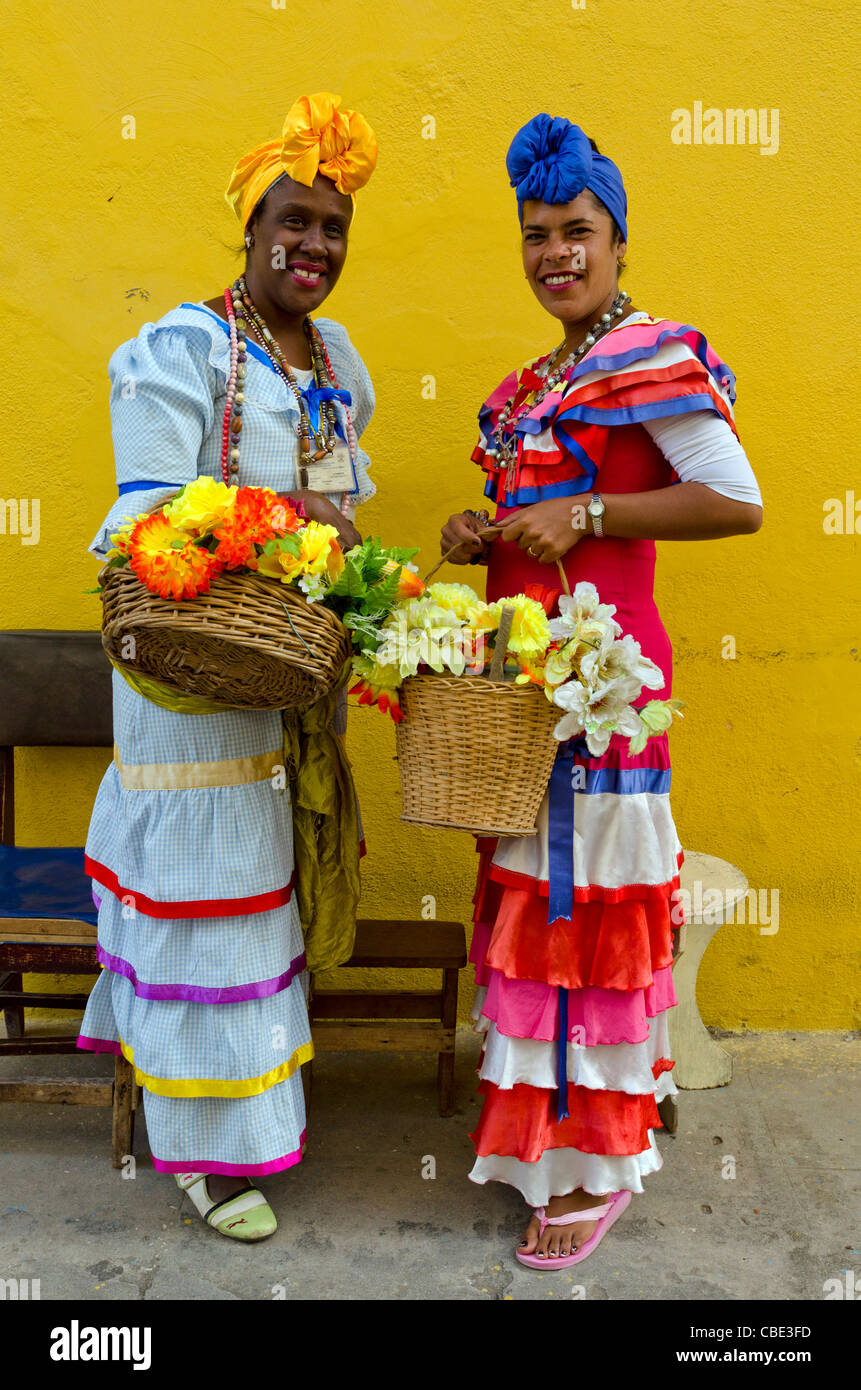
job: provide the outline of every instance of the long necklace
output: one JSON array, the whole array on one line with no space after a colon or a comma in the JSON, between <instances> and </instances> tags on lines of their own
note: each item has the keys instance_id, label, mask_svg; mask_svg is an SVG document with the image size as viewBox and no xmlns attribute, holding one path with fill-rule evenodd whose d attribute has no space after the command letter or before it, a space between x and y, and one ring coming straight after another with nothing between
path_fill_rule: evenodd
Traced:
<instances>
[{"instance_id":1,"label":"long necklace","mask_svg":"<svg viewBox=\"0 0 861 1390\"><path fill-rule=\"evenodd\" d=\"M274 368L293 393L299 408L298 433L302 465L316 462L333 452L336 443L334 403L329 399L320 403L320 423L325 429L318 430L313 423L304 394L279 347L249 295L243 276L224 292L225 309L229 327L230 359L222 433L221 470L224 483L238 485L240 442L245 381L247 374L247 333L250 320ZM306 315L303 326L310 344L315 381L332 391L340 389L324 342L315 326ZM349 410L345 407L348 448L352 458L356 457L356 438ZM349 503L349 493L343 493L339 510L346 514ZM318 448L311 452L311 435Z\"/></svg>"},{"instance_id":2,"label":"long necklace","mask_svg":"<svg viewBox=\"0 0 861 1390\"><path fill-rule=\"evenodd\" d=\"M512 395L503 405L493 432L494 445L487 451L487 456L500 459L506 466L506 493L514 488L517 468L517 438L514 427L521 418L531 411L561 382L568 372L612 326L614 320L623 316L625 303L631 299L626 292L620 290L610 307L591 328L580 345L556 366L564 346L564 342L554 349L544 366L535 373L543 382L536 392L529 392L515 414L514 407L520 381ZM510 440L505 435L510 426Z\"/></svg>"}]
</instances>

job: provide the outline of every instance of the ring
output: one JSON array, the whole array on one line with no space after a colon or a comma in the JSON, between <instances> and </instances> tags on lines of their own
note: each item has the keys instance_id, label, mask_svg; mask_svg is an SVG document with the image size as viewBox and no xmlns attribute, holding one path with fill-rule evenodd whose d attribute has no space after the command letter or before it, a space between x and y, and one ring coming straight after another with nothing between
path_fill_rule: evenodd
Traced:
<instances>
[{"instance_id":1,"label":"ring","mask_svg":"<svg viewBox=\"0 0 861 1390\"><path fill-rule=\"evenodd\" d=\"M529 546L528 549L528 553L533 556L537 558L537 552L531 547L533 546Z\"/></svg>"}]
</instances>

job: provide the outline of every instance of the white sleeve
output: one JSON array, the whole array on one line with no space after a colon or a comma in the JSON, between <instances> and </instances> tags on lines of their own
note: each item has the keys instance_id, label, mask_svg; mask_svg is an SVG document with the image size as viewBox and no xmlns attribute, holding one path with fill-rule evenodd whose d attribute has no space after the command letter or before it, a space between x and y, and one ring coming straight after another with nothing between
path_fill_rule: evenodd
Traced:
<instances>
[{"instance_id":1,"label":"white sleeve","mask_svg":"<svg viewBox=\"0 0 861 1390\"><path fill-rule=\"evenodd\" d=\"M743 449L728 423L712 411L696 411L691 413L643 421L644 426L681 481L701 482L725 497L762 506L761 494L751 465Z\"/></svg>"}]
</instances>

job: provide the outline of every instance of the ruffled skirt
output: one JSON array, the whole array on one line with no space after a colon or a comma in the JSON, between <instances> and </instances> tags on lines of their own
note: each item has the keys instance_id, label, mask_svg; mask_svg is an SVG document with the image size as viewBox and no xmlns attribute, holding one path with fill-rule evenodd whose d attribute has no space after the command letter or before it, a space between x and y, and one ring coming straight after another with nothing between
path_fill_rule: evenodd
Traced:
<instances>
[{"instance_id":1,"label":"ruffled skirt","mask_svg":"<svg viewBox=\"0 0 861 1390\"><path fill-rule=\"evenodd\" d=\"M641 1193L643 1177L662 1166L653 1131L661 1125L657 1103L674 1092L666 1013L676 1002L672 976L672 932L679 915L672 901L683 856L669 806L669 755L666 735L650 741L641 755L630 757L626 740L615 736L601 759L560 748L574 785L569 823L562 825L547 792L539 814L537 836L478 841L480 861L471 952L478 987L472 1016L483 1040L479 1076L483 1107L473 1138L477 1158L469 1176L479 1184L496 1179L516 1187L534 1207L579 1188L598 1195L625 1188ZM568 856L570 915L548 920L551 890L557 904L560 856ZM563 1067L559 1035L562 1006L567 1003L567 1034ZM559 1084L567 1086L567 1118L558 1119Z\"/></svg>"},{"instance_id":2,"label":"ruffled skirt","mask_svg":"<svg viewBox=\"0 0 861 1390\"><path fill-rule=\"evenodd\" d=\"M99 789L87 841L87 861L99 907L98 954L103 970L89 998L77 1045L83 1049L122 1053L133 1066L142 1091L154 1166L159 1170L259 1175L285 1169L300 1160L305 1139L305 1111L300 1067L313 1056L307 1009L304 941L293 892L292 820L289 796L277 771L283 759L280 714L237 710L209 716L180 716L146 702L114 675L114 723L117 751Z\"/></svg>"}]
</instances>

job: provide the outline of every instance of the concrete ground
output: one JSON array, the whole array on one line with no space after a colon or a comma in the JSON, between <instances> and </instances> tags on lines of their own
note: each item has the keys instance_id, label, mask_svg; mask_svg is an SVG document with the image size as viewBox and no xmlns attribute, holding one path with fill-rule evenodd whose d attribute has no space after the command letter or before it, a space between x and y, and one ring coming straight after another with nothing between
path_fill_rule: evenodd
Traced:
<instances>
[{"instance_id":1,"label":"concrete ground","mask_svg":"<svg viewBox=\"0 0 861 1390\"><path fill-rule=\"evenodd\" d=\"M244 1247L207 1230L170 1178L152 1171L141 1112L135 1140L137 1175L128 1181L110 1167L110 1111L36 1104L0 1106L0 1278L40 1278L42 1300L365 1300L526 1300L585 1298L595 1300L823 1300L825 1280L852 1278L861 1295L861 1034L721 1035L735 1059L735 1078L726 1089L681 1093L679 1133L659 1136L665 1163L595 1254L572 1271L540 1275L521 1268L512 1257L526 1211L518 1192L499 1184L477 1187L466 1179L472 1161L468 1132L479 1114L474 1082L478 1038L464 1030L458 1040L458 1111L446 1120L436 1113L435 1062L421 1055L325 1054L314 1063L313 1105L305 1160L295 1169L262 1182L280 1223L276 1236L258 1246ZM2 1076L111 1074L111 1058L85 1057L2 1058Z\"/></svg>"}]
</instances>

